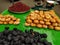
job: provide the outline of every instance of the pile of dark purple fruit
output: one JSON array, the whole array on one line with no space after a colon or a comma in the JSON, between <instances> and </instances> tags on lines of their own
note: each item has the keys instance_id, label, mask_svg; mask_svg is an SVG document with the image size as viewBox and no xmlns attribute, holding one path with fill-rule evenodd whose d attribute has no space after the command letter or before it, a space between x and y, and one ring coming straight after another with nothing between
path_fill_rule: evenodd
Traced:
<instances>
[{"instance_id":1,"label":"pile of dark purple fruit","mask_svg":"<svg viewBox=\"0 0 60 45\"><path fill-rule=\"evenodd\" d=\"M23 31L16 29L18 28L15 28L11 31L9 31L9 27L5 27L5 31L4 32L0 32L0 45L53 45L51 43L46 40L47 36L46 34L41 34L37 32L33 31L33 29L28 30L30 31L26 30L24 31L26 32L21 32Z\"/></svg>"}]
</instances>

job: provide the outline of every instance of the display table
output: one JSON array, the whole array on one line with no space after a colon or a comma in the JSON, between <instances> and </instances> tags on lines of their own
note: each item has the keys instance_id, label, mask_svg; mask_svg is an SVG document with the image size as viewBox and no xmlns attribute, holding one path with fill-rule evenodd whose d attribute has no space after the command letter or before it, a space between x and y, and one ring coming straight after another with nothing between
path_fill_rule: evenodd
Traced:
<instances>
[{"instance_id":1,"label":"display table","mask_svg":"<svg viewBox=\"0 0 60 45\"><path fill-rule=\"evenodd\" d=\"M18 14L12 13L7 10L6 10L2 12L3 15L10 14L10 15L14 15L16 18L20 18L21 20L19 25L0 25L0 32L2 32L5 26L9 26L11 31L14 27L16 27L21 30L24 31L26 29L31 29L29 28L35 29L33 30L41 33L46 33L48 36L47 40L53 44L51 45L60 45L60 31L56 31L51 29L40 28L34 27L27 27L24 25L26 17L30 12L30 11L22 14Z\"/></svg>"}]
</instances>

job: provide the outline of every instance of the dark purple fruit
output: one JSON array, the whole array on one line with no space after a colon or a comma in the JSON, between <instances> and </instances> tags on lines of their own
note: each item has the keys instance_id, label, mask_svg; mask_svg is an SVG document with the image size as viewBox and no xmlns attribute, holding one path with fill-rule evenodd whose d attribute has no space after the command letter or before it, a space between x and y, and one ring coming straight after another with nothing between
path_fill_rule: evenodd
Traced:
<instances>
[{"instance_id":1,"label":"dark purple fruit","mask_svg":"<svg viewBox=\"0 0 60 45\"><path fill-rule=\"evenodd\" d=\"M37 43L38 41L38 39L36 38L34 38L34 42Z\"/></svg>"},{"instance_id":2,"label":"dark purple fruit","mask_svg":"<svg viewBox=\"0 0 60 45\"><path fill-rule=\"evenodd\" d=\"M19 31L19 29L15 28L11 31L7 30L10 28L6 27L4 32L1 32L0 35L0 45L52 45L51 43L46 40L47 36L46 34L41 34L37 32L33 31L33 29L30 29L30 31L26 30L24 31L26 32ZM2 43L3 44L1 44L1 43Z\"/></svg>"},{"instance_id":3,"label":"dark purple fruit","mask_svg":"<svg viewBox=\"0 0 60 45\"><path fill-rule=\"evenodd\" d=\"M39 43L38 41L37 45L45 45L43 43Z\"/></svg>"},{"instance_id":4,"label":"dark purple fruit","mask_svg":"<svg viewBox=\"0 0 60 45\"><path fill-rule=\"evenodd\" d=\"M34 39L32 37L30 40L30 43L33 43L34 41Z\"/></svg>"},{"instance_id":5,"label":"dark purple fruit","mask_svg":"<svg viewBox=\"0 0 60 45\"><path fill-rule=\"evenodd\" d=\"M48 45L53 45L49 42L46 42L43 44Z\"/></svg>"},{"instance_id":6,"label":"dark purple fruit","mask_svg":"<svg viewBox=\"0 0 60 45\"><path fill-rule=\"evenodd\" d=\"M25 38L26 38L28 34L24 32L23 35Z\"/></svg>"},{"instance_id":7,"label":"dark purple fruit","mask_svg":"<svg viewBox=\"0 0 60 45\"><path fill-rule=\"evenodd\" d=\"M28 30L26 28L25 33L28 33Z\"/></svg>"},{"instance_id":8,"label":"dark purple fruit","mask_svg":"<svg viewBox=\"0 0 60 45\"><path fill-rule=\"evenodd\" d=\"M9 41L12 40L12 34L9 34L7 38Z\"/></svg>"},{"instance_id":9,"label":"dark purple fruit","mask_svg":"<svg viewBox=\"0 0 60 45\"><path fill-rule=\"evenodd\" d=\"M21 45L26 45L22 43Z\"/></svg>"},{"instance_id":10,"label":"dark purple fruit","mask_svg":"<svg viewBox=\"0 0 60 45\"><path fill-rule=\"evenodd\" d=\"M36 43L32 43L32 45L38 45Z\"/></svg>"},{"instance_id":11,"label":"dark purple fruit","mask_svg":"<svg viewBox=\"0 0 60 45\"><path fill-rule=\"evenodd\" d=\"M33 29L30 29L30 32L33 32Z\"/></svg>"},{"instance_id":12,"label":"dark purple fruit","mask_svg":"<svg viewBox=\"0 0 60 45\"><path fill-rule=\"evenodd\" d=\"M45 39L42 41L44 45L47 45L48 43L49 42Z\"/></svg>"},{"instance_id":13,"label":"dark purple fruit","mask_svg":"<svg viewBox=\"0 0 60 45\"><path fill-rule=\"evenodd\" d=\"M12 32L13 35L17 35L18 33L15 31Z\"/></svg>"},{"instance_id":14,"label":"dark purple fruit","mask_svg":"<svg viewBox=\"0 0 60 45\"><path fill-rule=\"evenodd\" d=\"M5 27L5 30L9 30L9 27Z\"/></svg>"},{"instance_id":15,"label":"dark purple fruit","mask_svg":"<svg viewBox=\"0 0 60 45\"><path fill-rule=\"evenodd\" d=\"M41 35L37 32L34 32L35 36L35 37Z\"/></svg>"},{"instance_id":16,"label":"dark purple fruit","mask_svg":"<svg viewBox=\"0 0 60 45\"><path fill-rule=\"evenodd\" d=\"M28 43L30 43L30 37L27 37L25 40L26 45Z\"/></svg>"},{"instance_id":17,"label":"dark purple fruit","mask_svg":"<svg viewBox=\"0 0 60 45\"><path fill-rule=\"evenodd\" d=\"M25 39L24 36L20 36L22 42L24 42Z\"/></svg>"},{"instance_id":18,"label":"dark purple fruit","mask_svg":"<svg viewBox=\"0 0 60 45\"><path fill-rule=\"evenodd\" d=\"M41 34L41 38L47 38L47 34Z\"/></svg>"},{"instance_id":19,"label":"dark purple fruit","mask_svg":"<svg viewBox=\"0 0 60 45\"><path fill-rule=\"evenodd\" d=\"M17 28L12 29L15 30L17 30Z\"/></svg>"}]
</instances>

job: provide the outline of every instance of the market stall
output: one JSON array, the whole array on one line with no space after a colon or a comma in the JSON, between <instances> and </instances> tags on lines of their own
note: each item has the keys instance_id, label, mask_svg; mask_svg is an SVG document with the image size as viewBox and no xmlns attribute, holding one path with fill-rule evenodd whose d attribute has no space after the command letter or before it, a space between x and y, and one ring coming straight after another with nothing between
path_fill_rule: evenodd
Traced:
<instances>
[{"instance_id":1,"label":"market stall","mask_svg":"<svg viewBox=\"0 0 60 45\"><path fill-rule=\"evenodd\" d=\"M39 44L35 44L35 45L40 45L40 44L42 45L60 45L60 42L59 42L60 41L60 20L56 13L54 12L54 10L48 10L47 12L46 10L40 10L39 12L38 10L34 10L29 8L29 6L27 6L20 3L18 4L17 6L16 5L9 7L10 8L2 12L2 14L1 15L3 15L3 17L7 17L14 21L13 22L11 21L10 23L9 20L7 22L5 20L2 21L3 23L0 22L1 25L0 25L0 32L3 32L5 27L9 27L9 29L7 28L7 30L11 30L12 32L13 28L18 28L14 30L17 30L17 29L20 30L24 32L25 30L30 30L30 29L33 29L33 31L35 31L41 33L41 34L47 34L47 40L48 40L48 42L52 42L48 44L44 42L43 44L41 44L41 42ZM20 5L19 4L23 5L22 7L19 8ZM43 36L43 38L46 38L46 35ZM35 34L32 32L33 35ZM7 23L4 23L4 21ZM14 17L14 18L12 18L12 17ZM33 43L32 45L34 45ZM27 33L30 34L30 33ZM26 43L26 40L25 43ZM21 11L21 10L23 10ZM7 16L7 15L9 15ZM11 16L13 16L11 17ZM15 19L17 19L15 20ZM16 21L18 21L16 22ZM24 7L24 8L23 8ZM11 18L10 17L11 17ZM13 19L14 19L14 20ZM57 20L56 20L57 19ZM28 40L29 40L29 39ZM38 42L37 42L38 43ZM27 44L28 45L28 44Z\"/></svg>"}]
</instances>

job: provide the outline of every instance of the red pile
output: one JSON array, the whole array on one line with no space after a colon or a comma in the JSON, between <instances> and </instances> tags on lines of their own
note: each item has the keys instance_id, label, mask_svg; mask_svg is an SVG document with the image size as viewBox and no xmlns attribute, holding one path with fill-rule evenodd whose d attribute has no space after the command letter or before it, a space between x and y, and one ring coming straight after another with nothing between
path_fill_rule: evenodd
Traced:
<instances>
[{"instance_id":1,"label":"red pile","mask_svg":"<svg viewBox=\"0 0 60 45\"><path fill-rule=\"evenodd\" d=\"M18 12L24 12L29 10L30 8L30 7L20 2L18 2L16 3L10 7L9 6L9 11Z\"/></svg>"}]
</instances>

